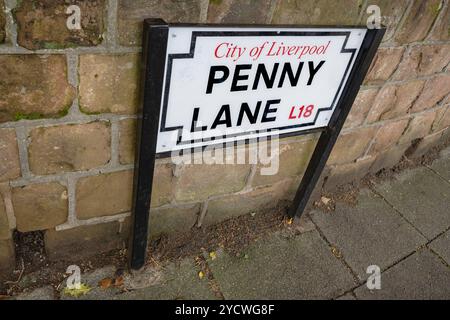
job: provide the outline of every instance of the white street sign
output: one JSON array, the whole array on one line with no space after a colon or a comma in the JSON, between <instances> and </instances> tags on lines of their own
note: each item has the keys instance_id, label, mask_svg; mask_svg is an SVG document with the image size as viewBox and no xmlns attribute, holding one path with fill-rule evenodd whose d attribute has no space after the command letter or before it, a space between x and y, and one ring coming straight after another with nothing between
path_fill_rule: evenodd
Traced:
<instances>
[{"instance_id":1,"label":"white street sign","mask_svg":"<svg viewBox=\"0 0 450 320\"><path fill-rule=\"evenodd\" d=\"M176 26L169 29L160 121L157 143L157 153L272 135L298 132L327 126L342 93L366 33L365 28L286 28L190 27Z\"/></svg>"}]
</instances>

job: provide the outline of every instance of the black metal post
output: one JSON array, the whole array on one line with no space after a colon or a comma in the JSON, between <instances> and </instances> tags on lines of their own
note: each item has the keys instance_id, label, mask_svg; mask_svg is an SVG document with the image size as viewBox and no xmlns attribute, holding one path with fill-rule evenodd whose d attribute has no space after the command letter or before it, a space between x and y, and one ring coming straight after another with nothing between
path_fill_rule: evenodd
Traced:
<instances>
[{"instance_id":1,"label":"black metal post","mask_svg":"<svg viewBox=\"0 0 450 320\"><path fill-rule=\"evenodd\" d=\"M377 29L368 30L366 34L354 65L348 79L350 79L349 83L345 87L339 102L327 128L321 134L301 182L297 191L293 202L288 212L288 216L292 217L296 216L300 217L304 210L322 172L346 119L364 78L385 32L385 28Z\"/></svg>"},{"instance_id":2,"label":"black metal post","mask_svg":"<svg viewBox=\"0 0 450 320\"><path fill-rule=\"evenodd\" d=\"M156 149L157 135L159 126L160 108L162 94L167 46L168 30L168 26L162 19L146 19L144 22L142 63L142 80L141 84L142 108L142 117L139 118L137 131L136 158L135 163L133 196L132 219L132 232L130 240L129 257L129 265L131 269L138 270L144 265L146 256L148 227Z\"/></svg>"}]
</instances>

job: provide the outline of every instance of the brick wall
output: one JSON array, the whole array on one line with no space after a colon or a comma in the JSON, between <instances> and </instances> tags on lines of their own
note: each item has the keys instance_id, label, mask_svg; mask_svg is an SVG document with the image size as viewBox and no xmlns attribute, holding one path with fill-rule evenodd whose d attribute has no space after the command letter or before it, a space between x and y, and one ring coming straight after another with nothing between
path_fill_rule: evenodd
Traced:
<instances>
[{"instance_id":1,"label":"brick wall","mask_svg":"<svg viewBox=\"0 0 450 320\"><path fill-rule=\"evenodd\" d=\"M450 121L450 56L449 1L315 0L90 0L57 1L53 0L0 0L0 265L4 270L14 263L13 229L22 232L44 230L47 253L55 259L107 250L124 244L129 230L136 112L139 101L139 81L141 22L144 17L160 17L170 22L255 23L342 25L365 24L367 6L374 3L380 6L387 33L328 163L325 188L395 165L413 142L418 146L416 156L448 136ZM292 198L316 141L316 135L281 140L280 172L274 176L261 176L258 165L172 165L169 159L157 161L152 199L151 236L213 224L229 217L268 209L281 200ZM81 10L81 30L69 30L66 26L68 4L77 4Z\"/></svg>"}]
</instances>

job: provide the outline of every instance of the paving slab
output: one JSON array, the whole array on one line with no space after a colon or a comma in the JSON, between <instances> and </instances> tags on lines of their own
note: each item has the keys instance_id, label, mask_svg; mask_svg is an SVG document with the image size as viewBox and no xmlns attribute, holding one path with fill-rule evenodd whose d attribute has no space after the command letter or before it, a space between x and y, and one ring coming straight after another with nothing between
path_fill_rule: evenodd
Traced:
<instances>
[{"instance_id":1,"label":"paving slab","mask_svg":"<svg viewBox=\"0 0 450 320\"><path fill-rule=\"evenodd\" d=\"M356 289L355 293L358 299L419 299L423 300L434 299L450 299L450 268L443 263L437 256L427 249L423 249L407 258L381 274L381 290L369 290L365 284Z\"/></svg>"},{"instance_id":2,"label":"paving slab","mask_svg":"<svg viewBox=\"0 0 450 320\"><path fill-rule=\"evenodd\" d=\"M213 293L210 289L206 277L200 279L198 275L198 271L193 258L187 258L178 262L174 262L163 268L161 272L161 279L152 285L115 296L114 299L127 300L158 300L162 299L167 300L207 300L216 299Z\"/></svg>"},{"instance_id":3,"label":"paving slab","mask_svg":"<svg viewBox=\"0 0 450 320\"><path fill-rule=\"evenodd\" d=\"M46 287L37 288L30 292L26 292L21 294L14 299L18 300L53 300L54 298L54 290L52 286L44 286Z\"/></svg>"},{"instance_id":4,"label":"paving slab","mask_svg":"<svg viewBox=\"0 0 450 320\"><path fill-rule=\"evenodd\" d=\"M245 249L243 253L238 257L222 251L217 253L217 259L208 258L208 264L215 278L218 282L225 299L329 299L337 297L354 286L355 282L348 269L337 259L333 256L329 247L316 230L292 237L285 237L277 233L259 241Z\"/></svg>"},{"instance_id":5,"label":"paving slab","mask_svg":"<svg viewBox=\"0 0 450 320\"><path fill-rule=\"evenodd\" d=\"M435 252L450 265L450 230L449 230L434 240L429 244L429 247Z\"/></svg>"},{"instance_id":6,"label":"paving slab","mask_svg":"<svg viewBox=\"0 0 450 320\"><path fill-rule=\"evenodd\" d=\"M435 171L436 171L438 175L445 179L450 183L450 159L437 159L439 160L435 160L430 167Z\"/></svg>"},{"instance_id":7,"label":"paving slab","mask_svg":"<svg viewBox=\"0 0 450 320\"><path fill-rule=\"evenodd\" d=\"M450 184L445 181L430 169L421 167L411 170L407 170L394 177L393 180L375 186L375 189L398 211L430 240L446 230L450 225Z\"/></svg>"},{"instance_id":8,"label":"paving slab","mask_svg":"<svg viewBox=\"0 0 450 320\"><path fill-rule=\"evenodd\" d=\"M367 279L366 271L368 266L377 265L382 269L386 268L410 254L428 241L382 199L367 189L362 189L358 197L358 204L354 207L337 201L335 212L312 211L311 217L328 241L339 249L344 259L361 280Z\"/></svg>"}]
</instances>

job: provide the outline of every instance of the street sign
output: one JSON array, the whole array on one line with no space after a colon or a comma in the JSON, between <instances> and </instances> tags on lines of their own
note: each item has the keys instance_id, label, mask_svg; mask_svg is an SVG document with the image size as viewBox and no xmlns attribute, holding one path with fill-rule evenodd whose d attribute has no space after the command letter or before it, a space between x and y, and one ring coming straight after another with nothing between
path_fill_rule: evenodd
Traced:
<instances>
[{"instance_id":1,"label":"street sign","mask_svg":"<svg viewBox=\"0 0 450 320\"><path fill-rule=\"evenodd\" d=\"M327 126L335 109L366 34L366 28L250 28L207 26L176 26L169 26L161 103L161 114L157 142L157 153L260 137L274 134L283 135Z\"/></svg>"},{"instance_id":2,"label":"street sign","mask_svg":"<svg viewBox=\"0 0 450 320\"><path fill-rule=\"evenodd\" d=\"M133 220L128 263L133 270L144 266L147 243L149 214L155 158L168 156L172 153L187 149L197 151L211 144L221 144L275 135L282 136L320 132L320 136L288 213L290 217L301 215L325 165L383 36L386 29L368 29L360 27L326 27L266 26L244 25L237 26L185 24L168 24L159 19L144 20L142 83L143 107L137 131L137 152L136 156L132 216Z\"/></svg>"}]
</instances>

